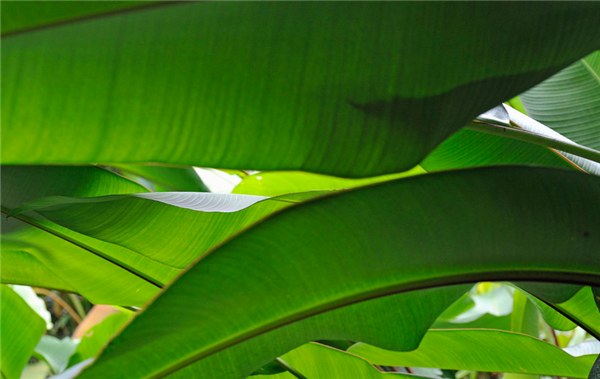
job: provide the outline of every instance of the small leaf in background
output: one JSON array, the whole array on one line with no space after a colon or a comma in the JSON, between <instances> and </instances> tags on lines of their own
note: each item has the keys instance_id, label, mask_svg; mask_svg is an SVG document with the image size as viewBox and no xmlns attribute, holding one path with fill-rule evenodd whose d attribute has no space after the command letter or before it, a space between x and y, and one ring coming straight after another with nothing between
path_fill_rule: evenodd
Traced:
<instances>
[{"instance_id":1,"label":"small leaf in background","mask_svg":"<svg viewBox=\"0 0 600 379\"><path fill-rule=\"evenodd\" d=\"M430 330L425 336L419 348L411 352L400 352L388 351L360 343L350 347L349 352L365 358L375 364L394 366L438 367L447 369L462 370L471 370L493 372L504 372L585 378L597 356L589 355L574 357L557 347L533 337L519 333L507 331L478 329L462 329L460 330Z\"/></svg>"}]
</instances>

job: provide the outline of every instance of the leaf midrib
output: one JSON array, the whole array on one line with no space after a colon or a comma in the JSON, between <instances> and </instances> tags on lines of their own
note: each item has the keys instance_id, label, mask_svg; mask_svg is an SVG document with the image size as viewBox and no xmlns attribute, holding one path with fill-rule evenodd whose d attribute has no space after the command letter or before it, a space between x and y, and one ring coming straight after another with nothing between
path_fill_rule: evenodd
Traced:
<instances>
[{"instance_id":1,"label":"leaf midrib","mask_svg":"<svg viewBox=\"0 0 600 379\"><path fill-rule=\"evenodd\" d=\"M101 13L92 14L76 18L53 22L23 29L20 29L3 33L1 35L2 38L9 38L33 32L40 30L51 29L71 24L110 17L122 14L133 13L159 7L177 5L182 5L191 1L178 1L174 0L172 1L157 1L154 3L128 8L118 9ZM196 2L200 0L195 0L191 2Z\"/></svg>"},{"instance_id":2,"label":"leaf midrib","mask_svg":"<svg viewBox=\"0 0 600 379\"><path fill-rule=\"evenodd\" d=\"M98 257L107 261L112 264L125 270L148 283L160 289L163 289L163 284L160 283L117 262L105 256L95 249L91 247L75 241L72 239L57 231L53 231L35 222L35 221L26 219L20 216L11 216L18 220L52 235L58 238L82 249ZM10 212L3 207L0 212L8 216Z\"/></svg>"},{"instance_id":3,"label":"leaf midrib","mask_svg":"<svg viewBox=\"0 0 600 379\"><path fill-rule=\"evenodd\" d=\"M582 64L587 70L591 75L598 83L600 86L600 77L591 67L584 58L584 59L581 60Z\"/></svg>"},{"instance_id":4,"label":"leaf midrib","mask_svg":"<svg viewBox=\"0 0 600 379\"><path fill-rule=\"evenodd\" d=\"M491 271L467 274L463 273L455 274L449 276L392 285L377 289L357 295L344 297L336 301L332 301L323 305L311 308L307 310L295 313L290 316L268 323L263 324L260 329L254 329L245 333L240 333L233 337L205 348L200 352L191 354L182 358L176 363L161 371L156 372L145 377L145 379L158 379L166 377L209 356L268 332L319 314L382 297L418 290L422 290L444 286L472 283L482 281L530 280L537 281L547 281L581 285L597 285L600 281L600 276L570 272L542 271L523 271L519 272L511 271ZM579 280L572 280L572 274L576 275ZM151 304L147 304L146 308Z\"/></svg>"}]
</instances>

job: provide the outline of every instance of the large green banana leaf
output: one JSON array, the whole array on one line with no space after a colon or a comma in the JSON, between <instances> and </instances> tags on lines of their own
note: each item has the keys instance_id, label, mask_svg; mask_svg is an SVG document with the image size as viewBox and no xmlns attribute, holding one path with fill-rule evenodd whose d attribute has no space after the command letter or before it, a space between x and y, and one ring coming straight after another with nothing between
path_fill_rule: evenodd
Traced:
<instances>
[{"instance_id":1,"label":"large green banana leaf","mask_svg":"<svg viewBox=\"0 0 600 379\"><path fill-rule=\"evenodd\" d=\"M596 358L595 354L575 357L555 346L531 336L521 333L508 331L487 329L450 329L446 330L429 330L417 350L409 352L397 352L385 350L361 343L352 346L348 351L366 359L375 364L394 366L435 367L446 369L533 374L579 378L586 378Z\"/></svg>"},{"instance_id":2,"label":"large green banana leaf","mask_svg":"<svg viewBox=\"0 0 600 379\"><path fill-rule=\"evenodd\" d=\"M522 94L520 98L528 114L535 119L578 143L600 151L600 51L596 51L531 89Z\"/></svg>"},{"instance_id":3,"label":"large green banana leaf","mask_svg":"<svg viewBox=\"0 0 600 379\"><path fill-rule=\"evenodd\" d=\"M149 7L30 30L25 29L3 37L2 160L8 164L55 163L117 163L150 162L247 169L294 169L346 176L370 176L403 171L415 166L437 145L482 112L523 91L600 47L600 5L593 3L539 3L299 2L173 2L169 6ZM3 18L30 11L28 2L19 2L2 11Z\"/></svg>"},{"instance_id":4,"label":"large green banana leaf","mask_svg":"<svg viewBox=\"0 0 600 379\"><path fill-rule=\"evenodd\" d=\"M13 33L25 32L39 28L54 26L61 23L76 22L87 18L107 16L114 12L126 11L136 7L151 5L150 1L108 1L88 2L88 3L72 1L65 2L59 1L32 1L25 5L18 2L5 2L2 8L2 17L1 30L3 36Z\"/></svg>"},{"instance_id":5,"label":"large green banana leaf","mask_svg":"<svg viewBox=\"0 0 600 379\"><path fill-rule=\"evenodd\" d=\"M37 315L21 297L6 285L0 285L1 292L0 297L1 309L0 328L2 332L0 335L0 344L1 348L0 357L0 371L3 379L18 379L23 369L27 363L36 345L46 329L45 323L41 317Z\"/></svg>"},{"instance_id":6,"label":"large green banana leaf","mask_svg":"<svg viewBox=\"0 0 600 379\"><path fill-rule=\"evenodd\" d=\"M180 272L154 262L130 251L68 230L38 216L31 214L8 219L2 216L2 282L22 284L79 292L94 303L100 303L141 306L161 288L148 282L147 278L154 282L166 283ZM40 166L26 167L2 166L2 214L6 214L24 202L48 195L67 195L80 197L142 192L147 191L138 184L100 168L89 166L76 167Z\"/></svg>"},{"instance_id":7,"label":"large green banana leaf","mask_svg":"<svg viewBox=\"0 0 600 379\"><path fill-rule=\"evenodd\" d=\"M314 379L347 379L351 378L370 379L379 379L383 378L398 379L416 379L424 377L404 374L384 373L378 370L365 360L351 354L316 343L310 343L297 348L283 356L282 359L307 378ZM281 374L266 376L258 376L252 377L258 379L291 379L298 378L288 373L281 373Z\"/></svg>"},{"instance_id":8,"label":"large green banana leaf","mask_svg":"<svg viewBox=\"0 0 600 379\"><path fill-rule=\"evenodd\" d=\"M511 167L492 167L417 176L346 192L294 206L273 216L220 246L202 259L175 282L140 315L110 344L94 365L84 371L81 378L94 378L120 374L131 378L176 376L193 377L241 378L300 343L296 324L352 306L369 306L364 301L415 289L481 280L542 280L589 284L599 283L600 259L596 253L600 243L600 235L594 232L600 225L600 178L572 171L543 168ZM311 339L345 339L364 342L370 337L340 333L335 338L323 336L327 329L317 327L302 336ZM406 350L410 344L394 340L370 344L396 350ZM422 301L415 301L406 316L414 315L417 309L431 308ZM203 299L194 307L189 307L191 299Z\"/></svg>"}]
</instances>

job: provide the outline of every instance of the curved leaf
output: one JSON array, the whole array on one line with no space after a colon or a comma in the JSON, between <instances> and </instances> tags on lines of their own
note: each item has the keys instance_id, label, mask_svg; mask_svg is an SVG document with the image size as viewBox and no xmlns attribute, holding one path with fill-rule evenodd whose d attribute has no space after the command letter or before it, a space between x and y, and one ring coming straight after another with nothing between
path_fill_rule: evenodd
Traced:
<instances>
[{"instance_id":1,"label":"curved leaf","mask_svg":"<svg viewBox=\"0 0 600 379\"><path fill-rule=\"evenodd\" d=\"M73 354L69 358L67 367L70 367L87 359L95 356L101 349L122 327L126 322L130 320L133 314L129 314L120 312L111 315L98 324L94 326L82 337L80 342Z\"/></svg>"},{"instance_id":2,"label":"curved leaf","mask_svg":"<svg viewBox=\"0 0 600 379\"><path fill-rule=\"evenodd\" d=\"M131 377L162 377L175 373L194 377L200 371L209 377L242 378L299 343L294 323L331 311L342 311L349 306L367 306L365 301L414 289L470 281L519 279L599 283L600 257L595 253L600 245L600 234L592 232L600 226L600 178L580 173L553 169L516 167L495 167L417 176L346 192L294 206L273 216L220 246L191 267L126 328L107 348L95 364L83 372L81 378L95 378L118 373ZM305 335L311 339L343 339L365 341L368 333L360 338L342 333L335 338L319 335L328 329L317 327ZM403 349L417 347L380 340L372 344ZM194 307L188 307L191 298L203 300ZM428 307L422 300L410 307ZM128 362L124 373L122 362Z\"/></svg>"},{"instance_id":3,"label":"curved leaf","mask_svg":"<svg viewBox=\"0 0 600 379\"><path fill-rule=\"evenodd\" d=\"M46 329L46 325L42 318L37 315L19 295L6 285L0 285L1 294L0 295L1 309L0 328L2 332L0 336L1 355L0 353L2 378L7 379L18 379L23 369L27 363L36 345Z\"/></svg>"},{"instance_id":4,"label":"curved leaf","mask_svg":"<svg viewBox=\"0 0 600 379\"><path fill-rule=\"evenodd\" d=\"M74 22L86 18L110 15L115 12L124 11L136 7L149 5L152 2L146 1L106 1L89 3L87 4L79 2L40 2L28 2L27 4L9 3L5 3L3 7L2 18L2 36L12 33L24 32L62 23Z\"/></svg>"},{"instance_id":5,"label":"curved leaf","mask_svg":"<svg viewBox=\"0 0 600 379\"><path fill-rule=\"evenodd\" d=\"M566 143L570 145L578 145L569 139L528 116L521 113L509 106L503 105L509 113L511 123L527 131L551 138L557 141ZM563 152L555 150L561 155L582 169L591 174L600 175L600 163L589 160L573 154Z\"/></svg>"},{"instance_id":6,"label":"curved leaf","mask_svg":"<svg viewBox=\"0 0 600 379\"><path fill-rule=\"evenodd\" d=\"M484 111L538 83L600 46L600 6L596 4L478 3L358 2L229 2L202 3L188 2L157 8L149 7L3 37L2 162L11 164L100 162L105 163L155 162L210 167L271 170L294 169L346 176L370 176L403 171L415 166L442 141ZM16 3L2 14L10 19L21 3Z\"/></svg>"},{"instance_id":7,"label":"curved leaf","mask_svg":"<svg viewBox=\"0 0 600 379\"><path fill-rule=\"evenodd\" d=\"M572 298L565 302L556 304L554 303L549 305L565 315L575 323L583 328L597 339L600 339L600 313L596 307L595 307L593 294L590 287L584 287L577 292Z\"/></svg>"},{"instance_id":8,"label":"curved leaf","mask_svg":"<svg viewBox=\"0 0 600 379\"><path fill-rule=\"evenodd\" d=\"M592 355L575 357L555 346L531 336L509 331L478 329L462 329L458 330L430 330L425 336L418 349L410 352L393 352L360 343L353 346L348 350L376 364L396 366L437 367L445 369L532 374L581 378L586 378L596 356Z\"/></svg>"},{"instance_id":9,"label":"curved leaf","mask_svg":"<svg viewBox=\"0 0 600 379\"><path fill-rule=\"evenodd\" d=\"M351 354L316 343L309 343L293 350L282 357L284 361L288 363L306 377L312 379L338 379L357 378L366 379L389 378L405 379L414 378L424 378L421 376L417 376L402 374L396 374L384 373L378 370L365 360ZM254 378L270 379L294 379L295 377L288 373L277 374L279 375L267 376L257 376Z\"/></svg>"},{"instance_id":10,"label":"curved leaf","mask_svg":"<svg viewBox=\"0 0 600 379\"><path fill-rule=\"evenodd\" d=\"M266 196L277 196L285 194L319 190L338 190L358 187L426 173L420 166L416 167L408 171L401 173L361 179L349 179L311 173L295 171L262 172L244 177L240 183L233 189L232 193L237 194L242 194Z\"/></svg>"},{"instance_id":11,"label":"curved leaf","mask_svg":"<svg viewBox=\"0 0 600 379\"><path fill-rule=\"evenodd\" d=\"M291 206L300 201L313 197L322 196L325 192L316 192L294 194L271 198L260 196L202 193L173 192L118 195L89 198L48 197L29 202L14 210L10 215L16 215L33 210L59 225L79 233L121 246L133 252L174 269L181 270L212 247L249 226L277 211Z\"/></svg>"},{"instance_id":12,"label":"curved leaf","mask_svg":"<svg viewBox=\"0 0 600 379\"><path fill-rule=\"evenodd\" d=\"M199 176L192 167L173 167L153 165L112 165L117 169L140 177L150 181L157 187L165 190L163 191L180 191L203 192L210 192Z\"/></svg>"},{"instance_id":13,"label":"curved leaf","mask_svg":"<svg viewBox=\"0 0 600 379\"><path fill-rule=\"evenodd\" d=\"M582 145L595 149L600 151L600 51L596 51L546 80L540 84L520 95L521 100L529 116L551 128L568 138Z\"/></svg>"}]
</instances>

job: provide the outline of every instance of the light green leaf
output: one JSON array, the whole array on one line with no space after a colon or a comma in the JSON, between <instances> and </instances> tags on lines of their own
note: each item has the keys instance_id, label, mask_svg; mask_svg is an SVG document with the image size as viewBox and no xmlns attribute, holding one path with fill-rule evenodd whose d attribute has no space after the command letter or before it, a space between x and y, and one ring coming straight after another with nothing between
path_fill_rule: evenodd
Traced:
<instances>
[{"instance_id":1,"label":"light green leaf","mask_svg":"<svg viewBox=\"0 0 600 379\"><path fill-rule=\"evenodd\" d=\"M537 307L545 321L546 321L551 328L562 331L566 331L574 329L577 325L575 323L566 317L544 302L540 300L534 296L526 292L523 292L532 303Z\"/></svg>"},{"instance_id":2,"label":"light green leaf","mask_svg":"<svg viewBox=\"0 0 600 379\"><path fill-rule=\"evenodd\" d=\"M438 367L446 369L547 375L586 378L596 356L590 355L579 357L574 357L553 345L528 335L509 331L477 329L462 329L460 330L430 330L425 336L418 349L411 352L400 352L388 351L360 343L350 348L349 352L356 354L376 364L394 366Z\"/></svg>"},{"instance_id":3,"label":"light green leaf","mask_svg":"<svg viewBox=\"0 0 600 379\"><path fill-rule=\"evenodd\" d=\"M21 284L78 292L94 303L140 306L157 292L159 288L127 269L135 268L144 276L148 276L156 281L167 282L179 272L142 257L128 250L81 235L61 227L36 215L7 219L1 216L2 230L2 282ZM80 167L38 166L21 167L15 166L2 166L2 213L7 214L22 203L41 197L53 195L67 195L81 197L125 193L145 192L144 188L129 180L98 167L84 166Z\"/></svg>"},{"instance_id":4,"label":"light green leaf","mask_svg":"<svg viewBox=\"0 0 600 379\"><path fill-rule=\"evenodd\" d=\"M540 322L539 313L536 307L528 298L525 294L520 291L516 290L513 296L514 301L513 304L513 310L511 314L511 331L526 334L538 338L539 336L539 326Z\"/></svg>"},{"instance_id":5,"label":"light green leaf","mask_svg":"<svg viewBox=\"0 0 600 379\"><path fill-rule=\"evenodd\" d=\"M144 257L179 271L210 249L236 233L273 213L306 199L321 196L327 192L314 192L293 194L272 198L261 196L203 193L172 192L117 195L89 198L49 197L31 201L14 210L10 214L16 216L33 210L59 225L79 233L121 246Z\"/></svg>"},{"instance_id":6,"label":"light green leaf","mask_svg":"<svg viewBox=\"0 0 600 379\"><path fill-rule=\"evenodd\" d=\"M599 39L588 37L599 31L600 6L594 3L521 3L365 2L245 2L174 3L161 7L143 7L105 17L94 17L3 37L2 160L6 164L113 163L153 162L208 167L271 170L302 170L342 176L372 176L408 170L418 164L430 151L480 113L525 90L600 47ZM1 14L3 18L14 19L19 14L34 12L33 19L43 18L25 2L16 2Z\"/></svg>"},{"instance_id":7,"label":"light green leaf","mask_svg":"<svg viewBox=\"0 0 600 379\"><path fill-rule=\"evenodd\" d=\"M366 185L378 183L426 173L420 166L416 167L408 171L401 173L361 179L348 179L304 172L292 171L268 172L262 172L244 177L242 181L233 189L232 193L237 194L242 194L266 196L277 196L285 194L319 190L337 190L354 188Z\"/></svg>"},{"instance_id":8,"label":"light green leaf","mask_svg":"<svg viewBox=\"0 0 600 379\"><path fill-rule=\"evenodd\" d=\"M120 312L109 316L101 322L90 329L81 339L76 349L68 361L68 368L87 359L95 356L101 349L123 326L126 322L130 320L133 315L133 313Z\"/></svg>"},{"instance_id":9,"label":"light green leaf","mask_svg":"<svg viewBox=\"0 0 600 379\"><path fill-rule=\"evenodd\" d=\"M6 285L0 285L0 299L1 307L0 328L2 332L0 335L0 371L3 379L18 379L27 363L37 343L46 330L45 323L41 317L34 312L22 298Z\"/></svg>"},{"instance_id":10,"label":"light green leaf","mask_svg":"<svg viewBox=\"0 0 600 379\"><path fill-rule=\"evenodd\" d=\"M25 301L46 323L46 327L49 331L53 326L52 321L52 317L50 313L47 309L44 300L38 297L34 290L30 287L26 286L13 285L11 287L18 295L22 297ZM4 261L4 256L2 258ZM7 262L2 262L5 264Z\"/></svg>"},{"instance_id":11,"label":"light green leaf","mask_svg":"<svg viewBox=\"0 0 600 379\"><path fill-rule=\"evenodd\" d=\"M27 365L21 374L20 379L46 379L51 372L50 368L47 363L42 361L33 364Z\"/></svg>"},{"instance_id":12,"label":"light green leaf","mask_svg":"<svg viewBox=\"0 0 600 379\"><path fill-rule=\"evenodd\" d=\"M484 314L484 315L474 320L466 322L459 322L451 320L437 320L432 326L433 329L467 329L484 328L504 330L511 330L511 321L512 323L511 315L499 316L494 316L490 314Z\"/></svg>"},{"instance_id":13,"label":"light green leaf","mask_svg":"<svg viewBox=\"0 0 600 379\"><path fill-rule=\"evenodd\" d=\"M378 370L365 360L351 354L316 343L310 343L299 347L284 355L282 359L307 378L312 379L339 379L358 378L365 379L388 378L406 379L423 377L403 374L394 374L384 373ZM278 375L266 376L263 375L252 377L258 379L294 379L295 377L288 373L276 374Z\"/></svg>"},{"instance_id":14,"label":"light green leaf","mask_svg":"<svg viewBox=\"0 0 600 379\"><path fill-rule=\"evenodd\" d=\"M600 151L600 51L596 51L524 93L520 97L527 112L531 117L551 128L568 138L582 145L595 149Z\"/></svg>"},{"instance_id":15,"label":"light green leaf","mask_svg":"<svg viewBox=\"0 0 600 379\"><path fill-rule=\"evenodd\" d=\"M333 337L321 335L328 329L317 326L301 337L293 327L300 321L310 322L312 316L362 305L368 309L365 301L414 289L470 281L512 279L584 283L600 281L600 257L595 253L600 243L600 233L583 234L600 226L600 178L576 172L542 168L510 167L491 167L417 176L345 192L288 208L216 248L188 270L127 327L107 348L96 363L82 373L81 379L103 377L117 372L132 378L174 374L192 377L200 371L209 377L230 378L244 377L282 353L309 339L345 339L368 342L369 332L357 337L348 332ZM372 335L374 345L397 349L416 348L413 334L409 343ZM413 303L407 316L417 315L415 307L424 307L430 315L436 313L422 299ZM377 330L366 315L360 318L375 334ZM194 307L188 306L191 298L203 300ZM454 300L465 292L455 293Z\"/></svg>"},{"instance_id":16,"label":"light green leaf","mask_svg":"<svg viewBox=\"0 0 600 379\"><path fill-rule=\"evenodd\" d=\"M597 339L600 339L600 313L595 305L593 294L590 287L583 287L577 294L567 301L559 304L549 304L554 308L566 316L578 325L583 328Z\"/></svg>"}]
</instances>

